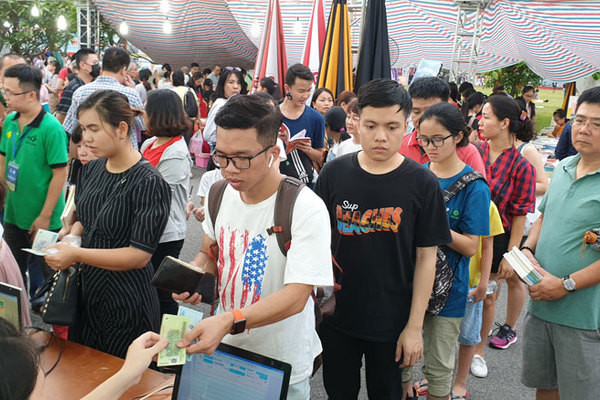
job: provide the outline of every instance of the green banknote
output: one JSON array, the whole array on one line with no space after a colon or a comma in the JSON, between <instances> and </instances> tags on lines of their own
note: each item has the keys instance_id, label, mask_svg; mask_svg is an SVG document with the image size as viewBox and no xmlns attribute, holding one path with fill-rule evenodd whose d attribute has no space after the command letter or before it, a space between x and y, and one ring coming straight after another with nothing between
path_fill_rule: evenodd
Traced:
<instances>
[{"instance_id":1,"label":"green banknote","mask_svg":"<svg viewBox=\"0 0 600 400\"><path fill-rule=\"evenodd\" d=\"M184 336L188 331L188 327L190 323L190 317L178 316L168 314L164 314L161 325L160 336L169 340L168 346L158 354L157 366L159 367L177 365L183 365L186 361L186 352L185 348L178 348L177 344Z\"/></svg>"}]
</instances>

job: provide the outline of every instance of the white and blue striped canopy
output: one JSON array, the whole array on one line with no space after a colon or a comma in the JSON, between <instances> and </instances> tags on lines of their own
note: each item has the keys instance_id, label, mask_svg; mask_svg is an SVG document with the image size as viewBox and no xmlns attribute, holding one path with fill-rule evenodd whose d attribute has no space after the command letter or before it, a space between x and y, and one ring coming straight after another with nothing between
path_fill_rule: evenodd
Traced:
<instances>
[{"instance_id":1,"label":"white and blue striped canopy","mask_svg":"<svg viewBox=\"0 0 600 400\"><path fill-rule=\"evenodd\" d=\"M268 0L169 0L170 9L167 15L173 29L171 35L163 33L162 25L166 16L160 10L160 1L112 0L95 0L99 10L115 28L123 21L127 21L129 32L127 39L159 63L168 62L181 65L197 62L204 67L219 64L253 68L257 54L257 46L261 37ZM539 75L555 81L569 81L589 75L600 69L600 2L566 0L556 1L509 0L493 0L484 15L479 61L476 70L481 73L524 61ZM454 0L386 0L392 65L398 68L416 66L422 58L438 60L448 67L451 63L457 10ZM314 0L280 0L289 65L300 62ZM358 45L360 22L351 26L353 44ZM326 0L326 21L332 1ZM301 24L301 33L296 31Z\"/></svg>"}]
</instances>

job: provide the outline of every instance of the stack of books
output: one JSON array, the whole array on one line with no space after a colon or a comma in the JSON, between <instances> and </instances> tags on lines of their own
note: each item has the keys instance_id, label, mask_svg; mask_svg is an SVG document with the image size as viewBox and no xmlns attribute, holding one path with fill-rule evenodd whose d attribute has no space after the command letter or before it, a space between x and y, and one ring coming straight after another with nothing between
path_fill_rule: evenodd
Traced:
<instances>
[{"instance_id":1,"label":"stack of books","mask_svg":"<svg viewBox=\"0 0 600 400\"><path fill-rule=\"evenodd\" d=\"M530 260L515 246L513 246L512 250L502 255L519 276L523 282L530 286L538 283L542 280L542 276L534 267Z\"/></svg>"}]
</instances>

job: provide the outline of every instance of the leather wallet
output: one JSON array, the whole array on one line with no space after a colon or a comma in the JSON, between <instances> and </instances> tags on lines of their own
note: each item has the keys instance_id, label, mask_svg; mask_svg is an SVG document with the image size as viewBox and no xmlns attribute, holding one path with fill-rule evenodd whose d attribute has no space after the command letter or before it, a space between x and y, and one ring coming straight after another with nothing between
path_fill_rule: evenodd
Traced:
<instances>
[{"instance_id":1,"label":"leather wallet","mask_svg":"<svg viewBox=\"0 0 600 400\"><path fill-rule=\"evenodd\" d=\"M216 284L215 276L206 272L200 268L192 265L170 256L166 256L163 260L158 268L150 283L157 288L177 294L187 292L191 294L195 293L199 293L202 297L201 301L208 304L212 304L215 298Z\"/></svg>"}]
</instances>

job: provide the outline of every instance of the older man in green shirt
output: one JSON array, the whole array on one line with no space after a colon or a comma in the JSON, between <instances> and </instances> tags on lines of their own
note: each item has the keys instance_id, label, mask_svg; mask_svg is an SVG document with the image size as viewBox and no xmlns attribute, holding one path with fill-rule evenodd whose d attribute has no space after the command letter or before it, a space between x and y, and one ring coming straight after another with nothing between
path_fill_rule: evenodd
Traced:
<instances>
[{"instance_id":1,"label":"older man in green shirt","mask_svg":"<svg viewBox=\"0 0 600 400\"><path fill-rule=\"evenodd\" d=\"M537 389L536 400L557 399L600 400L600 271L600 252L587 245L582 248L584 232L600 227L600 86L583 92L578 100L575 118L572 123L572 142L579 154L564 159L556 168L549 188L539 208L542 214L531 230L522 250L537 267L543 276L542 282L529 287L531 301L525 325L522 380L525 385Z\"/></svg>"}]
</instances>

